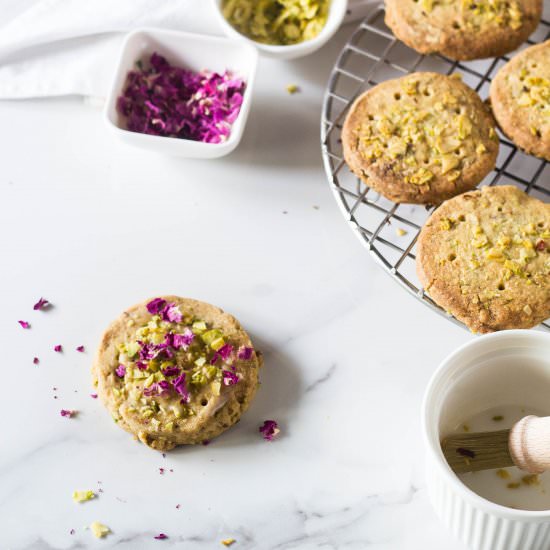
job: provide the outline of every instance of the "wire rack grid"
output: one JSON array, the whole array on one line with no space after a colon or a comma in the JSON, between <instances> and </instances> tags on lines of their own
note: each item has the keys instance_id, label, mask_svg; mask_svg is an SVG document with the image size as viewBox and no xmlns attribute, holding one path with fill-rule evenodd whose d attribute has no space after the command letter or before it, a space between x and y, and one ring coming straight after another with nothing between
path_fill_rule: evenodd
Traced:
<instances>
[{"instance_id":1,"label":"wire rack grid","mask_svg":"<svg viewBox=\"0 0 550 550\"><path fill-rule=\"evenodd\" d=\"M341 140L341 130L347 110L356 98L367 89L385 80L418 71L432 71L449 75L459 71L464 82L477 91L483 99L487 97L491 80L501 66L511 59L507 56L498 58L465 62L454 61L440 55L421 55L398 41L384 23L384 8L378 4L357 28L342 50L331 73L324 99L321 124L321 144L324 163L329 182L341 210L355 233L374 257L394 279L428 306L463 327L464 325L442 309L423 290L416 274L415 263L416 243L420 230L433 208L416 205L393 203L371 189L347 169L343 156ZM479 185L512 184L546 202L550 200L550 165L545 161L525 154L499 132L500 150L495 169ZM542 20L537 30L523 48L550 38L550 22ZM550 331L550 319L540 326Z\"/></svg>"}]
</instances>

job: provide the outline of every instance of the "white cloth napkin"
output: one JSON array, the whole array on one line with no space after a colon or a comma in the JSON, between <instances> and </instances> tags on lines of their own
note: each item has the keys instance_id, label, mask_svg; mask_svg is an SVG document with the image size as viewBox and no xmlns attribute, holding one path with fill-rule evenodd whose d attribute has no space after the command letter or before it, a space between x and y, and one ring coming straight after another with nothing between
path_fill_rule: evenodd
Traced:
<instances>
[{"instance_id":1,"label":"white cloth napkin","mask_svg":"<svg viewBox=\"0 0 550 550\"><path fill-rule=\"evenodd\" d=\"M76 94L103 98L108 91L121 41L125 33L137 27L151 26L211 34L222 34L211 12L213 8L209 0L0 0L0 9L4 23L0 22L0 98L22 98Z\"/></svg>"},{"instance_id":2,"label":"white cloth napkin","mask_svg":"<svg viewBox=\"0 0 550 550\"><path fill-rule=\"evenodd\" d=\"M114 69L121 41L126 32L139 27L157 27L209 34L223 34L212 12L215 8L209 0L0 0L0 99L18 99L49 96L78 95L102 98L107 94ZM354 19L364 16L366 6L371 6L374 0L350 0L350 17Z\"/></svg>"}]
</instances>

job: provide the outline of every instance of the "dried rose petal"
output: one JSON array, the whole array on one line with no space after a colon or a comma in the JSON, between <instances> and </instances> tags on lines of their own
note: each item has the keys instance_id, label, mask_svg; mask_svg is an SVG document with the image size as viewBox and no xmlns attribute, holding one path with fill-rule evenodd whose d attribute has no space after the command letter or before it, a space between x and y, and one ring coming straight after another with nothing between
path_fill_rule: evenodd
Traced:
<instances>
[{"instance_id":1,"label":"dried rose petal","mask_svg":"<svg viewBox=\"0 0 550 550\"><path fill-rule=\"evenodd\" d=\"M71 410L61 409L60 413L62 417L66 417L71 418L77 414L77 411L73 410Z\"/></svg>"},{"instance_id":2,"label":"dried rose petal","mask_svg":"<svg viewBox=\"0 0 550 550\"><path fill-rule=\"evenodd\" d=\"M273 420L265 420L262 426L259 427L259 432L262 433L263 438L268 441L272 441L275 436L280 432L277 422Z\"/></svg>"},{"instance_id":3,"label":"dried rose petal","mask_svg":"<svg viewBox=\"0 0 550 550\"><path fill-rule=\"evenodd\" d=\"M165 340L166 344L176 349L182 349L186 350L193 341L195 336L191 330L187 328L182 334L175 334L171 333L167 334Z\"/></svg>"},{"instance_id":4,"label":"dried rose petal","mask_svg":"<svg viewBox=\"0 0 550 550\"><path fill-rule=\"evenodd\" d=\"M175 323L181 322L183 316L180 311L178 306L174 303L166 304L166 307L162 310L161 314L161 318L165 321Z\"/></svg>"},{"instance_id":5,"label":"dried rose petal","mask_svg":"<svg viewBox=\"0 0 550 550\"><path fill-rule=\"evenodd\" d=\"M76 351L81 352L79 353L83 353L85 350L85 349L84 345L79 345L81 346L76 347Z\"/></svg>"},{"instance_id":6,"label":"dried rose petal","mask_svg":"<svg viewBox=\"0 0 550 550\"><path fill-rule=\"evenodd\" d=\"M168 538L167 534L161 533L154 537L154 539L159 540L163 540Z\"/></svg>"},{"instance_id":7,"label":"dried rose petal","mask_svg":"<svg viewBox=\"0 0 550 550\"><path fill-rule=\"evenodd\" d=\"M176 392L182 396L182 400L181 401L185 403L189 401L190 396L186 386L186 376L184 371L182 374L172 381L173 386Z\"/></svg>"},{"instance_id":8,"label":"dried rose petal","mask_svg":"<svg viewBox=\"0 0 550 550\"><path fill-rule=\"evenodd\" d=\"M228 344L224 344L220 349L218 349L210 361L210 364L214 365L217 361L218 358L220 358L224 361L227 361L230 357L234 349L232 345Z\"/></svg>"},{"instance_id":9,"label":"dried rose petal","mask_svg":"<svg viewBox=\"0 0 550 550\"><path fill-rule=\"evenodd\" d=\"M62 345L55 345L54 347L54 351L60 353L58 352L62 352L63 348L62 349Z\"/></svg>"},{"instance_id":10,"label":"dried rose petal","mask_svg":"<svg viewBox=\"0 0 550 550\"><path fill-rule=\"evenodd\" d=\"M33 360L33 364L38 365L40 361L38 357L34 357Z\"/></svg>"},{"instance_id":11,"label":"dried rose petal","mask_svg":"<svg viewBox=\"0 0 550 550\"><path fill-rule=\"evenodd\" d=\"M96 399L98 398L98 394L97 393L94 393L90 394L90 396L91 398Z\"/></svg>"},{"instance_id":12,"label":"dried rose petal","mask_svg":"<svg viewBox=\"0 0 550 550\"><path fill-rule=\"evenodd\" d=\"M166 301L160 298L155 298L146 305L148 312L153 315L156 314L160 313L161 310L165 307L166 303Z\"/></svg>"},{"instance_id":13,"label":"dried rose petal","mask_svg":"<svg viewBox=\"0 0 550 550\"><path fill-rule=\"evenodd\" d=\"M41 297L38 301L38 302L34 304L33 309L34 310L41 310L45 308L50 305L50 302L47 300Z\"/></svg>"},{"instance_id":14,"label":"dried rose petal","mask_svg":"<svg viewBox=\"0 0 550 550\"><path fill-rule=\"evenodd\" d=\"M164 380L157 383L153 383L148 387L143 389L143 395L148 397L152 396L156 396L163 397L168 395L170 390L170 382Z\"/></svg>"},{"instance_id":15,"label":"dried rose petal","mask_svg":"<svg viewBox=\"0 0 550 550\"><path fill-rule=\"evenodd\" d=\"M226 370L222 371L223 384L227 386L229 386L234 385L238 383L239 379L238 375L234 372Z\"/></svg>"},{"instance_id":16,"label":"dried rose petal","mask_svg":"<svg viewBox=\"0 0 550 550\"><path fill-rule=\"evenodd\" d=\"M247 360L251 359L252 355L253 349L252 347L244 346L239 349L238 354L238 358L242 360Z\"/></svg>"},{"instance_id":17,"label":"dried rose petal","mask_svg":"<svg viewBox=\"0 0 550 550\"><path fill-rule=\"evenodd\" d=\"M122 378L125 376L126 372L126 368L123 364L119 364L119 365L115 370L116 375L120 378Z\"/></svg>"},{"instance_id":18,"label":"dried rose petal","mask_svg":"<svg viewBox=\"0 0 550 550\"><path fill-rule=\"evenodd\" d=\"M180 374L180 368L175 366L169 366L171 367L167 367L161 371L164 376L168 377L172 376L176 376Z\"/></svg>"},{"instance_id":19,"label":"dried rose petal","mask_svg":"<svg viewBox=\"0 0 550 550\"><path fill-rule=\"evenodd\" d=\"M116 109L124 117L127 129L135 132L201 141L209 143L221 143L227 140L231 132L231 126L238 117L244 98L246 82L227 71L223 74L207 71L195 72L179 67L173 66L163 57L154 52L149 59L148 67L141 65L135 70L129 72L122 93L117 99Z\"/></svg>"},{"instance_id":20,"label":"dried rose petal","mask_svg":"<svg viewBox=\"0 0 550 550\"><path fill-rule=\"evenodd\" d=\"M29 329L31 324L26 321L20 320L18 322L24 330L25 329Z\"/></svg>"},{"instance_id":21,"label":"dried rose petal","mask_svg":"<svg viewBox=\"0 0 550 550\"><path fill-rule=\"evenodd\" d=\"M165 471L166 470L162 467L160 467L159 470L160 475L164 475Z\"/></svg>"},{"instance_id":22,"label":"dried rose petal","mask_svg":"<svg viewBox=\"0 0 550 550\"><path fill-rule=\"evenodd\" d=\"M539 251L544 251L546 248L546 243L544 240L540 240L536 245L536 250Z\"/></svg>"}]
</instances>

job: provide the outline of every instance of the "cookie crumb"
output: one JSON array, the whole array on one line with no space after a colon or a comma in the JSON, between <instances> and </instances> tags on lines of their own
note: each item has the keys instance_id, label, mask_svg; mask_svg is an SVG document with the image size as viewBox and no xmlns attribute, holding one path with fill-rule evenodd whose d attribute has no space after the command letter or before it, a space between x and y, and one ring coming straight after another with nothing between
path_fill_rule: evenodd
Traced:
<instances>
[{"instance_id":1,"label":"cookie crumb","mask_svg":"<svg viewBox=\"0 0 550 550\"><path fill-rule=\"evenodd\" d=\"M506 479L505 480L510 479L510 474L507 470L503 469L499 469L495 471L496 475L502 479Z\"/></svg>"},{"instance_id":2,"label":"cookie crumb","mask_svg":"<svg viewBox=\"0 0 550 550\"><path fill-rule=\"evenodd\" d=\"M231 546L232 545L236 542L236 539L232 538L228 538L221 541L221 545L222 544L227 547Z\"/></svg>"},{"instance_id":3,"label":"cookie crumb","mask_svg":"<svg viewBox=\"0 0 550 550\"><path fill-rule=\"evenodd\" d=\"M397 236L403 236L407 235L407 231L401 228L397 228L396 231Z\"/></svg>"}]
</instances>

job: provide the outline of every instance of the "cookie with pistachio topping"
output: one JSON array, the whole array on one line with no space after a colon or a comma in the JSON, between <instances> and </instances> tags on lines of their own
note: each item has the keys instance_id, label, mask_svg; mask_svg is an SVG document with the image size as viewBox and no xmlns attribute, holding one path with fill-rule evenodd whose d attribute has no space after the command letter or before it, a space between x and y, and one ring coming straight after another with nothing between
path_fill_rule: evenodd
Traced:
<instances>
[{"instance_id":1,"label":"cookie with pistachio topping","mask_svg":"<svg viewBox=\"0 0 550 550\"><path fill-rule=\"evenodd\" d=\"M385 0L386 10L385 22L392 30L396 37L421 54L439 53L455 60L469 60L500 56L512 51L522 44L536 28L540 20L542 12L542 0Z\"/></svg>"},{"instance_id":2,"label":"cookie with pistachio topping","mask_svg":"<svg viewBox=\"0 0 550 550\"><path fill-rule=\"evenodd\" d=\"M399 203L439 204L444 200L473 188L494 168L499 146L491 114L476 93L462 82L458 75L451 77L435 73L419 72L379 84L361 95L353 104L346 118L342 132L344 157L351 170L369 186L389 199Z\"/></svg>"},{"instance_id":3,"label":"cookie with pistachio topping","mask_svg":"<svg viewBox=\"0 0 550 550\"><path fill-rule=\"evenodd\" d=\"M511 61L501 68L491 83L490 94L491 105L495 117L502 130L511 140L528 153L550 160L550 40L541 44L529 47L514 57Z\"/></svg>"},{"instance_id":4,"label":"cookie with pistachio topping","mask_svg":"<svg viewBox=\"0 0 550 550\"><path fill-rule=\"evenodd\" d=\"M249 337L236 319L215 306L195 300L173 296L163 296L131 307L110 325L103 336L94 363L92 371L98 394L118 425L152 448L164 451L183 444L196 444L215 437L237 422L252 400L257 389L259 369L262 364L261 354L254 349Z\"/></svg>"},{"instance_id":5,"label":"cookie with pistachio topping","mask_svg":"<svg viewBox=\"0 0 550 550\"><path fill-rule=\"evenodd\" d=\"M420 232L417 253L417 272L423 286L433 300L475 332L484 333L503 329L530 328L550 318L550 206L512 186L497 186L469 192L447 201L434 212Z\"/></svg>"}]
</instances>

